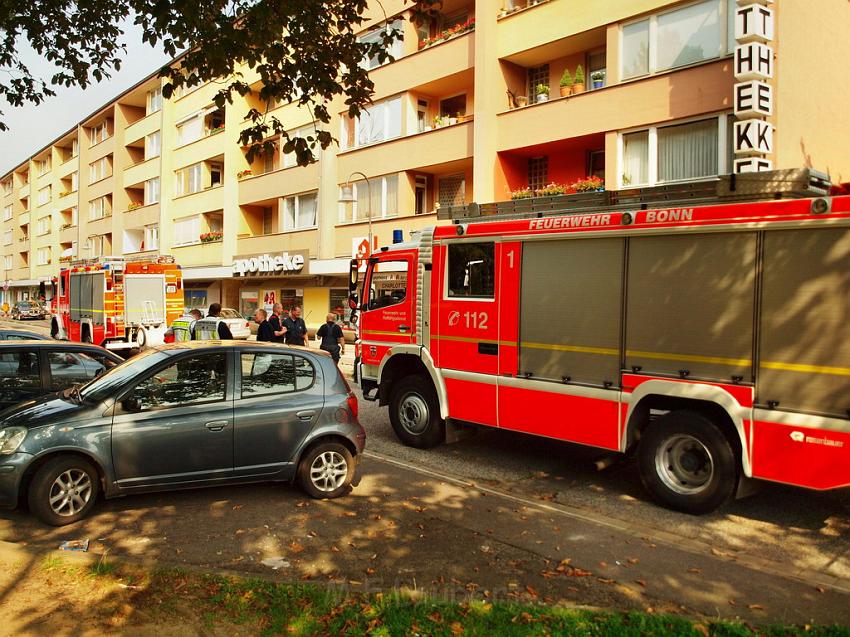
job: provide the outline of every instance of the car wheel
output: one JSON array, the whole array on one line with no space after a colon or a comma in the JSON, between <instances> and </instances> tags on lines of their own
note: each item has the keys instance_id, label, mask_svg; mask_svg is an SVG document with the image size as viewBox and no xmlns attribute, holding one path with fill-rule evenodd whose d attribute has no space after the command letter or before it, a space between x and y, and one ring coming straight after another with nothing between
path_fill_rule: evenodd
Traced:
<instances>
[{"instance_id":1,"label":"car wheel","mask_svg":"<svg viewBox=\"0 0 850 637\"><path fill-rule=\"evenodd\" d=\"M390 420L397 437L408 446L425 449L441 444L445 439L445 426L440 416L437 396L432 383L421 376L409 376L393 383L390 401Z\"/></svg>"},{"instance_id":2,"label":"car wheel","mask_svg":"<svg viewBox=\"0 0 850 637\"><path fill-rule=\"evenodd\" d=\"M739 472L738 456L726 436L709 418L699 413L690 411L673 411L660 418L643 433L638 448L638 463L641 479L645 487L660 504L678 511L694 514L704 514L715 510L732 497L737 487Z\"/></svg>"},{"instance_id":3,"label":"car wheel","mask_svg":"<svg viewBox=\"0 0 850 637\"><path fill-rule=\"evenodd\" d=\"M298 474L298 481L301 488L310 496L317 499L332 499L343 495L349 491L351 482L354 476L354 461L350 452L343 444L335 442L325 442L317 445L308 450L299 463Z\"/></svg>"},{"instance_id":4,"label":"car wheel","mask_svg":"<svg viewBox=\"0 0 850 637\"><path fill-rule=\"evenodd\" d=\"M62 526L74 523L87 516L95 505L100 488L98 472L91 463L80 457L67 455L55 458L44 464L36 473L29 487L28 502L30 509L41 521L53 526Z\"/></svg>"}]
</instances>

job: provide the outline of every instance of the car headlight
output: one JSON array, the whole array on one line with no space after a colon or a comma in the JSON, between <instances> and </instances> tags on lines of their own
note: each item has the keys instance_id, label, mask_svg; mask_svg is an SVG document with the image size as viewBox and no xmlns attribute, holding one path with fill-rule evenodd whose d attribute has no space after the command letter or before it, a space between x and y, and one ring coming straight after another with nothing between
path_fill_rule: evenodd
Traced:
<instances>
[{"instance_id":1,"label":"car headlight","mask_svg":"<svg viewBox=\"0 0 850 637\"><path fill-rule=\"evenodd\" d=\"M25 439L28 430L24 427L7 427L0 430L0 455L9 455L16 452Z\"/></svg>"}]
</instances>

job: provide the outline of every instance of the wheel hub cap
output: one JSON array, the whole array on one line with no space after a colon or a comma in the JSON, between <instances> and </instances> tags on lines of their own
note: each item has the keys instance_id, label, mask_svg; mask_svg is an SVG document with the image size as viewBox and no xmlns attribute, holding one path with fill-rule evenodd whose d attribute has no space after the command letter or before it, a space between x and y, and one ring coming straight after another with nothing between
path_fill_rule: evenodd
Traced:
<instances>
[{"instance_id":1,"label":"wheel hub cap","mask_svg":"<svg viewBox=\"0 0 850 637\"><path fill-rule=\"evenodd\" d=\"M685 495L692 495L699 494L707 488L713 478L714 472L713 460L710 451L701 441L694 437L686 434L678 434L667 439L658 449L655 460L657 474L665 486L677 493Z\"/></svg>"},{"instance_id":2,"label":"wheel hub cap","mask_svg":"<svg viewBox=\"0 0 850 637\"><path fill-rule=\"evenodd\" d=\"M417 394L409 394L402 399L399 408L399 420L403 428L411 434L418 435L422 433L427 427L429 420L428 406L422 397Z\"/></svg>"},{"instance_id":3,"label":"wheel hub cap","mask_svg":"<svg viewBox=\"0 0 850 637\"><path fill-rule=\"evenodd\" d=\"M92 493L92 483L88 473L79 469L69 469L58 476L51 486L49 494L49 503L53 512L60 516L65 517L73 516L83 509L90 500Z\"/></svg>"},{"instance_id":4,"label":"wheel hub cap","mask_svg":"<svg viewBox=\"0 0 850 637\"><path fill-rule=\"evenodd\" d=\"M311 465L310 470L310 478L313 485L319 490L326 493L331 492L339 488L344 482L348 473L348 466L344 457L340 454L334 451L328 451L318 455Z\"/></svg>"}]
</instances>

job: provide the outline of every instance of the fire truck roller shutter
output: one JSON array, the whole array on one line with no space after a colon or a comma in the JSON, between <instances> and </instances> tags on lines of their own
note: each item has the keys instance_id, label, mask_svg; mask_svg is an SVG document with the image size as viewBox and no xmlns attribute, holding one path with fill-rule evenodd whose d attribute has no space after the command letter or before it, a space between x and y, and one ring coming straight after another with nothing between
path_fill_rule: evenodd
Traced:
<instances>
[{"instance_id":1,"label":"fire truck roller shutter","mask_svg":"<svg viewBox=\"0 0 850 637\"><path fill-rule=\"evenodd\" d=\"M101 272L97 272L89 275L90 279L91 298L92 318L93 325L104 325L105 321L104 308L105 284L105 275Z\"/></svg>"},{"instance_id":2,"label":"fire truck roller shutter","mask_svg":"<svg viewBox=\"0 0 850 637\"><path fill-rule=\"evenodd\" d=\"M129 324L138 326L143 325L162 324L165 320L165 275L155 275L151 274L139 275L133 275L127 274L124 278L125 308L126 316L125 321Z\"/></svg>"},{"instance_id":3,"label":"fire truck roller shutter","mask_svg":"<svg viewBox=\"0 0 850 637\"><path fill-rule=\"evenodd\" d=\"M82 274L74 273L69 274L69 304L70 320L77 322L80 320L80 308L83 307L80 303L81 283Z\"/></svg>"},{"instance_id":4,"label":"fire truck roller shutter","mask_svg":"<svg viewBox=\"0 0 850 637\"><path fill-rule=\"evenodd\" d=\"M846 417L850 408L850 230L843 228L768 231L765 235L760 361L757 388L757 404L778 401L778 408L836 415Z\"/></svg>"},{"instance_id":5,"label":"fire truck roller shutter","mask_svg":"<svg viewBox=\"0 0 850 637\"><path fill-rule=\"evenodd\" d=\"M561 381L565 376L576 382L602 386L607 382L619 387L621 314L624 239L619 238L537 241L523 244L522 260L520 346L520 373L529 373L536 378Z\"/></svg>"},{"instance_id":6,"label":"fire truck roller shutter","mask_svg":"<svg viewBox=\"0 0 850 637\"><path fill-rule=\"evenodd\" d=\"M629 245L628 294L626 317L626 367L640 366L643 372L675 375L686 369L689 377L729 382L733 376L740 376L746 382L752 382L753 328L757 237L755 233L720 233L697 235L675 235L632 238Z\"/></svg>"}]
</instances>

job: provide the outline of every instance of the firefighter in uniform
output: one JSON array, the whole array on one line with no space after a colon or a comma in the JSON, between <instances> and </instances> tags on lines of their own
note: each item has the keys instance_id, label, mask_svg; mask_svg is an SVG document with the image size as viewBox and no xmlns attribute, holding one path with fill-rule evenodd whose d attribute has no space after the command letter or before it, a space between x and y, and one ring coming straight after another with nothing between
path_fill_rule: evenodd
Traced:
<instances>
[{"instance_id":1,"label":"firefighter in uniform","mask_svg":"<svg viewBox=\"0 0 850 637\"><path fill-rule=\"evenodd\" d=\"M195 323L202 318L201 312L196 309L192 309L189 313L185 314L174 321L170 329L174 337L174 342L183 342L195 339Z\"/></svg>"}]
</instances>

